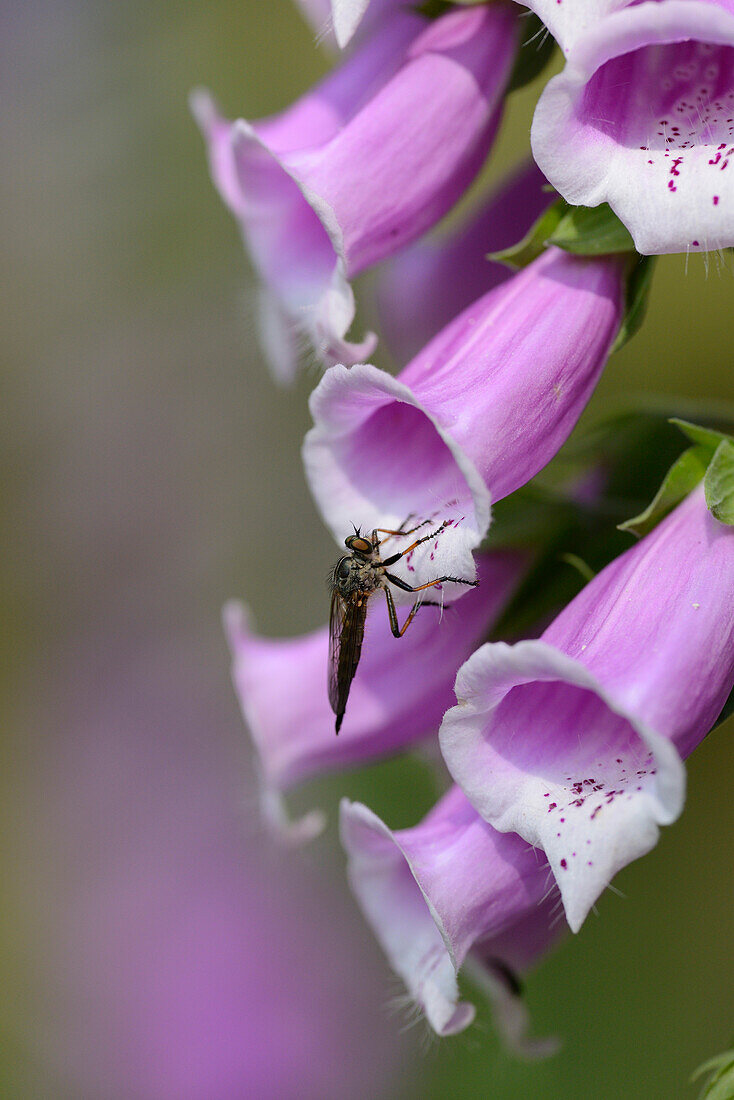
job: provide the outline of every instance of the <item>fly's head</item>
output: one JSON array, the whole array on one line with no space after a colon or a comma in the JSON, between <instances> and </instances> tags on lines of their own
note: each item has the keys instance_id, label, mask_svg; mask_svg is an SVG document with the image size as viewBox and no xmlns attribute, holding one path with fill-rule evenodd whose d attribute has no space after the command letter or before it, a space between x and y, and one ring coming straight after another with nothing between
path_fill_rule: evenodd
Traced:
<instances>
[{"instance_id":1,"label":"fly's head","mask_svg":"<svg viewBox=\"0 0 734 1100\"><path fill-rule=\"evenodd\" d=\"M345 546L351 553L340 558L332 570L330 581L332 588L336 589L342 597L347 597L355 591L370 591L377 587L378 581L375 568L375 562L377 547L371 540L361 535L359 529L355 529L355 534L345 538Z\"/></svg>"}]
</instances>

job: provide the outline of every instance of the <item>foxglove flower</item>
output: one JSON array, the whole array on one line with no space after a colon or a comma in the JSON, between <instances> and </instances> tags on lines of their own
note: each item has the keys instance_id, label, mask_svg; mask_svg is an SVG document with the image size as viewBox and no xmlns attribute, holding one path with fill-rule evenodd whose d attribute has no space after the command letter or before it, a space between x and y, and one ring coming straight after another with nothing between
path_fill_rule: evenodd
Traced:
<instances>
[{"instance_id":1,"label":"foxglove flower","mask_svg":"<svg viewBox=\"0 0 734 1100\"><path fill-rule=\"evenodd\" d=\"M461 195L483 163L497 129L503 94L512 68L517 39L517 17L513 4L501 4L452 12L427 24L424 18L402 8L383 23L340 68L283 114L254 124L223 121L210 99L199 91L191 103L208 145L212 175L223 198L237 218L263 285L261 331L269 358L280 379L291 378L296 368L298 336L305 337L325 363L352 363L367 356L375 344L371 336L358 346L344 340L355 314L350 278L403 247L436 223Z\"/></svg>"},{"instance_id":2,"label":"foxglove flower","mask_svg":"<svg viewBox=\"0 0 734 1100\"><path fill-rule=\"evenodd\" d=\"M660 826L676 820L684 803L685 773L682 760L701 742L720 712L734 682L734 531L710 516L700 487L644 539L604 569L567 607L537 641L483 646L461 668L456 685L458 704L446 714L440 734L441 749L450 771L481 815L499 830L516 832L545 851L561 891L568 921L574 932L617 871L655 846Z\"/></svg>"},{"instance_id":3,"label":"foxglove flower","mask_svg":"<svg viewBox=\"0 0 734 1100\"><path fill-rule=\"evenodd\" d=\"M305 438L303 457L310 488L326 522L340 542L351 523L397 529L409 514L447 524L434 541L424 544L393 567L395 573L414 586L442 575L473 579L472 553L486 533L490 517L490 501L502 498L529 480L552 458L567 437L588 400L605 363L624 312L626 260L622 257L578 258L552 248L523 271L473 304L447 327L395 378L369 365L330 368L311 397L310 406L315 425ZM466 586L449 584L445 588L451 600L464 594Z\"/></svg>"},{"instance_id":4,"label":"foxglove flower","mask_svg":"<svg viewBox=\"0 0 734 1100\"><path fill-rule=\"evenodd\" d=\"M487 253L499 251L520 241L553 198L544 188L546 180L531 160L514 171L458 225L414 244L383 265L377 276L376 300L381 332L395 358L403 363L411 358L443 327L480 296L511 277L506 265L487 261Z\"/></svg>"},{"instance_id":5,"label":"foxglove flower","mask_svg":"<svg viewBox=\"0 0 734 1100\"><path fill-rule=\"evenodd\" d=\"M394 639L380 592L375 595L367 619L362 655L339 738L334 736L334 716L327 697L328 637L326 628L293 639L268 639L256 636L248 627L245 609L234 601L225 608L224 622L233 660L234 685L256 749L264 816L282 837L295 842L309 840L324 824L317 810L296 822L288 821L281 793L317 775L392 754L436 733L444 713L453 701L453 685L458 667L486 635L514 593L529 564L528 556L519 552L499 551L479 556L480 587L471 590L459 608L422 607L405 639Z\"/></svg>"},{"instance_id":6,"label":"foxglove flower","mask_svg":"<svg viewBox=\"0 0 734 1100\"><path fill-rule=\"evenodd\" d=\"M734 4L729 0L659 0L624 6L603 3L600 8L617 8L603 18L586 20L587 30L571 38L565 70L549 82L537 105L532 128L532 144L535 160L553 185L569 203L589 206L608 202L629 230L640 253L651 254L714 249L734 245ZM562 8L569 23L590 6L586 0Z\"/></svg>"},{"instance_id":7,"label":"foxglove flower","mask_svg":"<svg viewBox=\"0 0 734 1100\"><path fill-rule=\"evenodd\" d=\"M545 858L515 834L501 833L484 823L459 789L454 786L418 826L394 832L364 805L342 801L341 838L348 857L348 875L353 892L394 969L404 981L412 1001L424 1012L431 1027L442 1037L464 1030L474 1019L474 1005L460 1001L456 974L468 957L490 977L499 1029L520 1054L539 1056L553 1052L555 1041L528 1041L520 1023L515 971L526 969L552 946L562 930L551 914L558 901Z\"/></svg>"}]
</instances>

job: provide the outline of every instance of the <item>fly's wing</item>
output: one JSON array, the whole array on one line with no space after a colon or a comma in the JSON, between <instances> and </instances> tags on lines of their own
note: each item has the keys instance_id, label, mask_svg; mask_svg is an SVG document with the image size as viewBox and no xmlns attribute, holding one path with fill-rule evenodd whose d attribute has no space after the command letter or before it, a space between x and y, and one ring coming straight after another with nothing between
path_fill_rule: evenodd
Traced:
<instances>
[{"instance_id":1,"label":"fly's wing","mask_svg":"<svg viewBox=\"0 0 734 1100\"><path fill-rule=\"evenodd\" d=\"M330 705L336 714L338 710L339 702L339 664L341 648L341 643L347 608L347 603L334 587L331 597L329 624L328 692Z\"/></svg>"},{"instance_id":2,"label":"fly's wing","mask_svg":"<svg viewBox=\"0 0 734 1100\"><path fill-rule=\"evenodd\" d=\"M330 704L337 717L337 733L345 710L351 684L360 660L366 613L366 597L364 593L355 592L345 599L335 590L332 594L329 628L329 672L328 687Z\"/></svg>"}]
</instances>

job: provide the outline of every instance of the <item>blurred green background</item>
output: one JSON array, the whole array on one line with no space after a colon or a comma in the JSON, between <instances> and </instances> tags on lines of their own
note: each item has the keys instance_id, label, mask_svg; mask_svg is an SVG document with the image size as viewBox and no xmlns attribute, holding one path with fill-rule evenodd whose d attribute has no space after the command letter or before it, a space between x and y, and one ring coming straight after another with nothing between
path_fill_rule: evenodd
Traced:
<instances>
[{"instance_id":1,"label":"blurred green background","mask_svg":"<svg viewBox=\"0 0 734 1100\"><path fill-rule=\"evenodd\" d=\"M187 93L197 83L211 87L227 115L257 117L283 107L326 69L329 61L289 0L130 0L125 4L33 0L2 6L2 178L3 330L2 473L3 615L2 830L4 853L0 1093L11 1096L164 1096L152 1087L80 1086L61 1049L77 1007L57 966L81 868L94 879L95 833L106 817L104 794L84 830L68 824L70 808L86 798L100 777L75 765L80 718L93 707L100 736L116 736L103 728L109 687L124 649L156 670L156 654L185 639L180 685L163 694L152 727L176 757L176 704L185 706L192 666L204 683L195 758L219 760L227 811L235 821L249 782L249 751L228 678L228 658L219 630L219 606L233 594L247 599L263 632L290 635L322 624L327 613L323 577L335 550L307 495L299 457L313 372L286 392L272 385L254 340L252 284L235 226L210 184L201 140L187 110ZM527 989L536 1030L565 1038L561 1055L537 1066L517 1064L499 1050L484 1013L471 1031L442 1043L428 1040L420 1025L401 1040L390 1082L361 1080L352 1096L593 1098L694 1096L686 1078L701 1061L728 1045L733 1032L734 825L729 721L691 758L689 805L652 854L626 870L583 929L532 976ZM732 399L733 278L730 257L663 257L654 280L649 316L640 334L612 359L585 420L597 418L621 396L651 392L682 398ZM340 778L319 789L332 813L339 793L362 797L393 825L409 825L431 800L422 774L407 762ZM489 174L493 179L527 151L530 119L542 80L512 98ZM341 879L341 857L333 832L304 858L344 896L337 912L368 940ZM374 1026L386 1031L384 1006L396 988L377 950L366 944L367 964L379 983ZM300 562L297 593L289 583L295 552ZM344 972L344 1000L355 975ZM125 814L138 814L134 796Z\"/></svg>"}]
</instances>

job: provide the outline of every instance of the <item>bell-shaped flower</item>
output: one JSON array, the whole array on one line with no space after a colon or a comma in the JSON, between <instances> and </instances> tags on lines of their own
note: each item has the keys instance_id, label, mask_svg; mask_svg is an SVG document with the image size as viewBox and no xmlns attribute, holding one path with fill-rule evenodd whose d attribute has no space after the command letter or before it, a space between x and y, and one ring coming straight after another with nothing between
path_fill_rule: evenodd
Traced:
<instances>
[{"instance_id":1,"label":"bell-shaped flower","mask_svg":"<svg viewBox=\"0 0 734 1100\"><path fill-rule=\"evenodd\" d=\"M474 1005L459 1000L457 973L466 960L485 972L498 1030L517 1053L535 1057L554 1052L555 1040L528 1040L515 974L528 968L554 944L564 929L551 910L558 907L557 893L544 856L515 834L500 833L482 820L459 789L453 786L418 826L393 832L364 805L343 800L341 812L341 838L348 857L348 879L360 906L393 968L405 983L410 999L425 1015L432 1028L442 1037L464 1030L475 1017Z\"/></svg>"},{"instance_id":2,"label":"bell-shaped flower","mask_svg":"<svg viewBox=\"0 0 734 1100\"><path fill-rule=\"evenodd\" d=\"M396 361L407 362L442 328L479 297L512 276L507 266L487 260L487 253L500 251L520 241L554 197L544 189L545 179L535 164L530 161L517 168L459 222L415 243L382 266L376 277L376 303L381 333Z\"/></svg>"},{"instance_id":3,"label":"bell-shaped flower","mask_svg":"<svg viewBox=\"0 0 734 1100\"><path fill-rule=\"evenodd\" d=\"M479 813L496 828L517 833L546 853L562 895L568 922L575 932L617 871L655 846L660 826L674 821L683 808L686 775L682 760L698 745L714 723L734 683L734 530L711 517L700 487L647 536L598 574L551 624L539 640L482 646L462 668L456 682L457 705L446 714L440 734L441 749L449 769Z\"/></svg>"},{"instance_id":4,"label":"bell-shaped flower","mask_svg":"<svg viewBox=\"0 0 734 1100\"><path fill-rule=\"evenodd\" d=\"M571 42L564 71L550 81L537 104L531 133L534 158L552 184L569 203L591 207L607 202L630 231L639 252L646 254L711 250L734 245L734 4L731 0L660 0L626 6L590 23L587 30ZM568 19L574 18L569 4Z\"/></svg>"},{"instance_id":5,"label":"bell-shaped flower","mask_svg":"<svg viewBox=\"0 0 734 1100\"><path fill-rule=\"evenodd\" d=\"M557 453L581 414L603 369L623 316L628 262L624 257L579 258L552 248L522 271L483 297L447 326L396 378L370 365L336 366L328 370L309 400L315 427L306 436L303 452L307 481L326 523L340 543L352 522L370 528L398 529L408 515L435 523L437 537L422 544L391 568L394 573L413 586L444 576L471 580L474 575L472 552L485 536L490 518L490 501L502 498L532 478ZM466 593L466 586L449 583L446 588L451 600ZM407 548L408 542L396 542L397 549Z\"/></svg>"},{"instance_id":6,"label":"bell-shaped flower","mask_svg":"<svg viewBox=\"0 0 734 1100\"><path fill-rule=\"evenodd\" d=\"M266 639L249 630L244 606L233 601L225 607L224 622L233 662L232 672L235 689L256 750L263 812L278 833L293 841L306 840L320 831L324 819L314 811L296 823L288 821L281 794L309 778L393 754L437 733L443 714L453 701L453 685L458 667L485 637L513 595L530 562L526 553L498 551L479 555L480 586L470 591L459 607L422 607L403 639L393 638L382 594L376 593L370 602L360 663L351 689L344 722L337 738L334 731L335 719L327 698L328 634L326 627L293 639Z\"/></svg>"},{"instance_id":7,"label":"bell-shaped flower","mask_svg":"<svg viewBox=\"0 0 734 1100\"><path fill-rule=\"evenodd\" d=\"M463 193L483 163L496 131L518 40L518 16L513 4L498 3L487 7L457 10L430 22L408 9L398 9L333 73L284 113L257 123L224 121L205 92L194 93L192 108L207 141L212 175L221 195L238 220L263 286L261 333L270 362L280 379L291 378L296 368L298 340L308 343L324 363L352 363L364 358L374 346L374 336L355 346L345 340L356 310L349 279L414 240L438 221Z\"/></svg>"}]
</instances>

